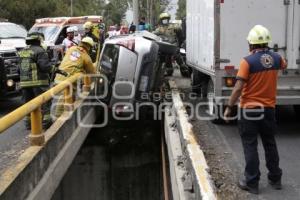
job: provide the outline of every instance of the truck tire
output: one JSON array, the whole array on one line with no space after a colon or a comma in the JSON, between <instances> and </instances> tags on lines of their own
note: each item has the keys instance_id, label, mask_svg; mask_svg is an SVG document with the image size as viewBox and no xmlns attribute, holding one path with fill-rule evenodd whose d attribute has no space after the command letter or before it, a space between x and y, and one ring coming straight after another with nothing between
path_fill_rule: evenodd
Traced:
<instances>
[{"instance_id":1,"label":"truck tire","mask_svg":"<svg viewBox=\"0 0 300 200\"><path fill-rule=\"evenodd\" d=\"M214 84L212 80L210 79L207 86L207 96L208 102L207 100L208 106L208 113L212 118L211 117L211 122L215 124L222 124L225 122L222 117L224 112L224 107L221 105L216 105L215 99Z\"/></svg>"}]
</instances>

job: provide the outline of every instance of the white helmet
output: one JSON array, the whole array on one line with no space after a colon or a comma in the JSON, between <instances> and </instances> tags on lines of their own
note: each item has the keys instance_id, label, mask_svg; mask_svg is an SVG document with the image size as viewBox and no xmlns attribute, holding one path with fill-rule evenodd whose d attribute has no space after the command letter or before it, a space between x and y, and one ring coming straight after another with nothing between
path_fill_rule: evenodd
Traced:
<instances>
[{"instance_id":1,"label":"white helmet","mask_svg":"<svg viewBox=\"0 0 300 200\"><path fill-rule=\"evenodd\" d=\"M66 31L67 33L71 33L74 32L74 28L72 27L68 27Z\"/></svg>"},{"instance_id":2,"label":"white helmet","mask_svg":"<svg viewBox=\"0 0 300 200\"><path fill-rule=\"evenodd\" d=\"M72 26L74 32L78 32L78 27L76 26Z\"/></svg>"},{"instance_id":3,"label":"white helmet","mask_svg":"<svg viewBox=\"0 0 300 200\"><path fill-rule=\"evenodd\" d=\"M250 44L263 44L270 43L271 41L271 35L269 30L263 26L261 25L255 25L250 31L248 35L247 40Z\"/></svg>"}]
</instances>

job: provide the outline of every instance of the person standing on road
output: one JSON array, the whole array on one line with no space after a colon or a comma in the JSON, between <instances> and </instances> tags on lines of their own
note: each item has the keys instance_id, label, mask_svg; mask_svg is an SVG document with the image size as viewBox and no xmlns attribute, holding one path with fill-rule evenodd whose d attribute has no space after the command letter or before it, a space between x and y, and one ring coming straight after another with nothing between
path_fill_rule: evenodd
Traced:
<instances>
[{"instance_id":1,"label":"person standing on road","mask_svg":"<svg viewBox=\"0 0 300 200\"><path fill-rule=\"evenodd\" d=\"M258 194L258 189L260 177L259 162L259 157L257 149L258 144L257 139L258 134L260 134L265 152L266 165L269 171L268 176L269 183L273 188L278 190L282 188L281 183L282 171L279 166L279 155L274 135L277 133L277 125L275 121L275 112L277 84L278 71L285 69L287 65L285 60L278 54L270 51L267 44L271 41L271 35L268 29L260 25L256 25L249 33L247 40L248 40L251 54L242 60L240 66L237 76L237 81L224 114L227 121L230 117L232 108L241 96L240 105L239 130L243 146L246 165L243 179L239 180L238 185L241 189L249 191L251 193Z\"/></svg>"},{"instance_id":2,"label":"person standing on road","mask_svg":"<svg viewBox=\"0 0 300 200\"><path fill-rule=\"evenodd\" d=\"M21 58L20 71L20 87L22 91L22 95L24 104L45 92L49 89L49 84L50 74L53 68L49 60L48 55L46 51L41 45L41 38L39 33L31 33L26 39L26 43L28 46L19 52L20 60ZM42 120L43 124L43 128L46 129L51 125L50 110L50 103L47 103L42 106L42 114L43 118ZM25 123L26 129L30 130L30 118L28 115L25 119Z\"/></svg>"}]
</instances>

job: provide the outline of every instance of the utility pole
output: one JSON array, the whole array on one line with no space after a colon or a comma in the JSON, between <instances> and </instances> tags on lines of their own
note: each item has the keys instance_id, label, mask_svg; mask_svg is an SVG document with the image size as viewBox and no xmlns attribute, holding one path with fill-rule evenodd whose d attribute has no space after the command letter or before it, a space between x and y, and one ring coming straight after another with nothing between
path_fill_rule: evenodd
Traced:
<instances>
[{"instance_id":1,"label":"utility pole","mask_svg":"<svg viewBox=\"0 0 300 200\"><path fill-rule=\"evenodd\" d=\"M150 8L149 11L150 9L149 23L152 25L150 26L154 26L153 16L154 10L153 0L150 0Z\"/></svg>"},{"instance_id":2,"label":"utility pole","mask_svg":"<svg viewBox=\"0 0 300 200\"><path fill-rule=\"evenodd\" d=\"M147 21L150 23L151 20L150 19L151 15L150 17L150 11L151 13L150 8L151 10L150 4L150 0L147 0Z\"/></svg>"},{"instance_id":3,"label":"utility pole","mask_svg":"<svg viewBox=\"0 0 300 200\"><path fill-rule=\"evenodd\" d=\"M71 11L70 12L72 18L73 15L73 0L71 0L70 5L70 7Z\"/></svg>"},{"instance_id":4,"label":"utility pole","mask_svg":"<svg viewBox=\"0 0 300 200\"><path fill-rule=\"evenodd\" d=\"M133 0L133 19L134 25L138 26L139 22L139 1L137 0Z\"/></svg>"}]
</instances>

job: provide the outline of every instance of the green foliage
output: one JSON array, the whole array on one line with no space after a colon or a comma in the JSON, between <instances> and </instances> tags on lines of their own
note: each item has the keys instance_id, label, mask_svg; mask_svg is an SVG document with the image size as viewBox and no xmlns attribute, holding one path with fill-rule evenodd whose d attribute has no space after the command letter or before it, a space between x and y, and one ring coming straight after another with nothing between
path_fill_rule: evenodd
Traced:
<instances>
[{"instance_id":1,"label":"green foliage","mask_svg":"<svg viewBox=\"0 0 300 200\"><path fill-rule=\"evenodd\" d=\"M71 10L70 6L71 0L6 0L0 0L0 18L4 18L9 19L9 21L24 25L28 29L32 26L37 18L52 17L71 16ZM127 0L110 0L110 3L106 4L104 0L73 0L73 16L92 15L104 15L105 19L107 19L109 23L115 23L120 22L124 15L127 9Z\"/></svg>"},{"instance_id":2,"label":"green foliage","mask_svg":"<svg viewBox=\"0 0 300 200\"><path fill-rule=\"evenodd\" d=\"M178 0L178 7L176 15L177 19L183 19L181 18L186 17L186 0Z\"/></svg>"},{"instance_id":3,"label":"green foliage","mask_svg":"<svg viewBox=\"0 0 300 200\"><path fill-rule=\"evenodd\" d=\"M107 25L119 24L121 21L125 16L125 14L128 8L128 1L126 0L110 0L110 1L104 8L104 14L105 20Z\"/></svg>"},{"instance_id":4,"label":"green foliage","mask_svg":"<svg viewBox=\"0 0 300 200\"><path fill-rule=\"evenodd\" d=\"M29 28L33 23L36 18L40 18L46 16L55 16L57 8L57 4L55 0L38 0L40 1L32 0L13 0L15 1L7 0L1 0L0 3L0 17L9 19L11 21L19 24L23 24L25 27Z\"/></svg>"},{"instance_id":5,"label":"green foliage","mask_svg":"<svg viewBox=\"0 0 300 200\"><path fill-rule=\"evenodd\" d=\"M151 17L150 18L152 19L147 19L149 23L157 24L158 22L159 15L163 12L164 12L170 2L170 0L139 0L139 11L140 16L143 16L147 18ZM150 10L152 5L152 16L149 15ZM149 3L148 5L146 4Z\"/></svg>"},{"instance_id":6,"label":"green foliage","mask_svg":"<svg viewBox=\"0 0 300 200\"><path fill-rule=\"evenodd\" d=\"M9 21L24 25L28 29L32 26L37 18L51 17L70 16L71 14L71 7L70 9L71 0L0 0L0 18L5 18L9 19ZM132 0L111 0L106 4L106 0L73 0L73 16L92 15L100 15L104 16L105 21L107 25L112 25L120 22L125 16L126 11L131 3L132 5ZM148 21L153 23L157 23L159 14L164 11L168 4L170 0L139 0L140 6L140 16L151 17ZM152 5L153 12L149 12L150 5Z\"/></svg>"}]
</instances>

